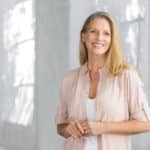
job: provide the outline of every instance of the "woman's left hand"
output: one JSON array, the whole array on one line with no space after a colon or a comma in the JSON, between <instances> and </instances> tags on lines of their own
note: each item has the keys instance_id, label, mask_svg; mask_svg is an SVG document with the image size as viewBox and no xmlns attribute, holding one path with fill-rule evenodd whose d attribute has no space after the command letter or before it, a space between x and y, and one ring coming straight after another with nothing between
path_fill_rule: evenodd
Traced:
<instances>
[{"instance_id":1,"label":"woman's left hand","mask_svg":"<svg viewBox=\"0 0 150 150\"><path fill-rule=\"evenodd\" d=\"M101 134L101 127L100 122L96 121L84 121L79 124L82 126L82 127L84 131L84 135L86 136L95 135Z\"/></svg>"}]
</instances>

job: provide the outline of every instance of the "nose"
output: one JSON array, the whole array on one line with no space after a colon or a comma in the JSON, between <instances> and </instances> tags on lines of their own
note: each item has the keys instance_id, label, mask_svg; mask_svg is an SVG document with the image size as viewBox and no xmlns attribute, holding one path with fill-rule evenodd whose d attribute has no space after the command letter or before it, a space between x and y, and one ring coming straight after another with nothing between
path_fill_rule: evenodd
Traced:
<instances>
[{"instance_id":1,"label":"nose","mask_svg":"<svg viewBox=\"0 0 150 150\"><path fill-rule=\"evenodd\" d=\"M97 40L103 40L104 37L102 33L101 32L97 32L96 37Z\"/></svg>"}]
</instances>

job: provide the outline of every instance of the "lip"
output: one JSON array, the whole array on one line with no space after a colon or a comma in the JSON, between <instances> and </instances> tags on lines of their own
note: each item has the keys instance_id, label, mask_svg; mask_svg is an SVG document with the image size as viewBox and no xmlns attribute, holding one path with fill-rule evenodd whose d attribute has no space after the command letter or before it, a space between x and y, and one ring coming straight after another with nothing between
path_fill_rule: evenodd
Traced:
<instances>
[{"instance_id":1,"label":"lip","mask_svg":"<svg viewBox=\"0 0 150 150\"><path fill-rule=\"evenodd\" d=\"M101 48L104 47L104 43L93 43L93 46L97 48Z\"/></svg>"}]
</instances>

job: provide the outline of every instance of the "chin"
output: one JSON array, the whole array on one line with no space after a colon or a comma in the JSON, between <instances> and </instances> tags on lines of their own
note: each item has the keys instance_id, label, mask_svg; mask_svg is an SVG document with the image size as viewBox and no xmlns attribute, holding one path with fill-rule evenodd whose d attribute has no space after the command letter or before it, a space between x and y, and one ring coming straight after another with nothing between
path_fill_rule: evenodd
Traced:
<instances>
[{"instance_id":1,"label":"chin","mask_svg":"<svg viewBox=\"0 0 150 150\"><path fill-rule=\"evenodd\" d=\"M93 54L98 55L103 55L108 51L99 51L97 50L93 52L95 53Z\"/></svg>"}]
</instances>

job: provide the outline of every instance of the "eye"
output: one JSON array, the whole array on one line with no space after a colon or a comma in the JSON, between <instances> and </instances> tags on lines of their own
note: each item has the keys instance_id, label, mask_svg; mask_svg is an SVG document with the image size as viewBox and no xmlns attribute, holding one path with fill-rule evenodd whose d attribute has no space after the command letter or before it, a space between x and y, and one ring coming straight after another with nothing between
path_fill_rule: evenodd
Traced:
<instances>
[{"instance_id":1,"label":"eye","mask_svg":"<svg viewBox=\"0 0 150 150\"><path fill-rule=\"evenodd\" d=\"M111 33L107 31L104 31L104 35L109 36L111 35Z\"/></svg>"},{"instance_id":2,"label":"eye","mask_svg":"<svg viewBox=\"0 0 150 150\"><path fill-rule=\"evenodd\" d=\"M97 33L97 31L93 29L88 31L91 33Z\"/></svg>"},{"instance_id":3,"label":"eye","mask_svg":"<svg viewBox=\"0 0 150 150\"><path fill-rule=\"evenodd\" d=\"M97 32L97 30L95 29L89 28L87 31L87 33L92 34L96 34Z\"/></svg>"}]
</instances>

